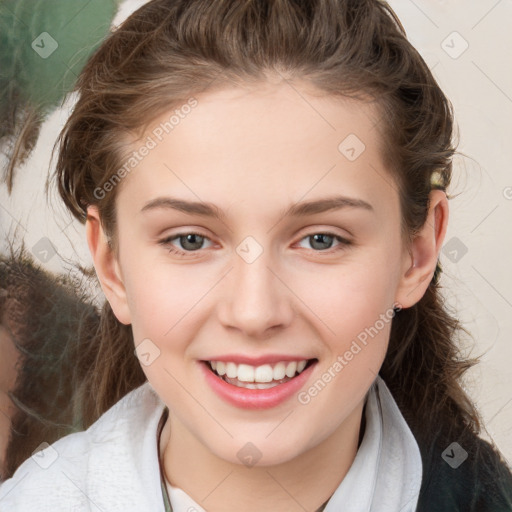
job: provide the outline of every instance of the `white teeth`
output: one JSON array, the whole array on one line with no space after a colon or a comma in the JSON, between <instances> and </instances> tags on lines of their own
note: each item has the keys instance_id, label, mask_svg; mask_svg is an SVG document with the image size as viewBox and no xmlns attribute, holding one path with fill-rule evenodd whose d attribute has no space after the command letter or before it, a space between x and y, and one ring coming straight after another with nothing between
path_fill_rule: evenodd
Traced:
<instances>
[{"instance_id":1,"label":"white teeth","mask_svg":"<svg viewBox=\"0 0 512 512\"><path fill-rule=\"evenodd\" d=\"M255 368L252 366L244 364L239 364L241 365L238 365L237 377L239 381L246 382L254 382L255 372Z\"/></svg>"},{"instance_id":2,"label":"white teeth","mask_svg":"<svg viewBox=\"0 0 512 512\"><path fill-rule=\"evenodd\" d=\"M273 370L271 366L267 364L267 365L260 366L256 368L254 378L255 382L263 383L267 383L272 381L273 379Z\"/></svg>"},{"instance_id":3,"label":"white teeth","mask_svg":"<svg viewBox=\"0 0 512 512\"><path fill-rule=\"evenodd\" d=\"M226 373L227 377L232 378L236 378L237 376L237 366L236 364L232 362L228 362L226 365Z\"/></svg>"},{"instance_id":4,"label":"white teeth","mask_svg":"<svg viewBox=\"0 0 512 512\"><path fill-rule=\"evenodd\" d=\"M219 362L221 361L217 362L216 371L220 376L224 375L226 373L225 364L224 362Z\"/></svg>"},{"instance_id":5,"label":"white teeth","mask_svg":"<svg viewBox=\"0 0 512 512\"><path fill-rule=\"evenodd\" d=\"M291 378L295 377L296 373L301 373L305 368L307 364L307 360L298 360L300 361L283 362L279 362L274 365L266 364L257 367L245 364L237 364L233 362L214 361L210 361L211 368L220 376L225 376L229 379L236 379L241 382L246 383L256 383L264 387L252 387L251 385L243 386L253 389L265 389L272 386L268 385L274 381L280 381L286 378Z\"/></svg>"},{"instance_id":6,"label":"white teeth","mask_svg":"<svg viewBox=\"0 0 512 512\"><path fill-rule=\"evenodd\" d=\"M290 377L290 378L294 376L297 370L297 363L295 362L290 362L286 367L286 372L285 370L286 376Z\"/></svg>"},{"instance_id":7,"label":"white teeth","mask_svg":"<svg viewBox=\"0 0 512 512\"><path fill-rule=\"evenodd\" d=\"M237 379L224 378L224 380L230 384L240 387L250 389L268 389L279 385L281 383L275 381L268 383L253 383L243 382Z\"/></svg>"},{"instance_id":8,"label":"white teeth","mask_svg":"<svg viewBox=\"0 0 512 512\"><path fill-rule=\"evenodd\" d=\"M273 371L275 381L276 380L280 380L284 378L286 374L286 365L284 362L280 362L275 365Z\"/></svg>"},{"instance_id":9,"label":"white teeth","mask_svg":"<svg viewBox=\"0 0 512 512\"><path fill-rule=\"evenodd\" d=\"M268 389L276 386L280 384L276 383L272 382L274 383L258 383L254 385L258 388L256 389Z\"/></svg>"}]
</instances>

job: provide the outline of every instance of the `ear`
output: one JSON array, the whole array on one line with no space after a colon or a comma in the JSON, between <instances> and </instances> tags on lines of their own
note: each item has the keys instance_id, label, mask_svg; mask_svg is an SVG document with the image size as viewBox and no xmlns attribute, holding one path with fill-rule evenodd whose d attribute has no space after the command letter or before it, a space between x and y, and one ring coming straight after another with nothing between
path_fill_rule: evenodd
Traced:
<instances>
[{"instance_id":1,"label":"ear","mask_svg":"<svg viewBox=\"0 0 512 512\"><path fill-rule=\"evenodd\" d=\"M120 266L114 251L110 245L102 227L97 207L95 206L89 206L87 210L86 229L86 235L89 248L94 263L95 269L105 296L110 304L115 315L120 322L127 325L131 323L131 318L127 300L126 292L122 277Z\"/></svg>"},{"instance_id":2,"label":"ear","mask_svg":"<svg viewBox=\"0 0 512 512\"><path fill-rule=\"evenodd\" d=\"M432 190L429 196L429 209L426 221L414 238L410 247L406 249L403 260L402 274L397 291L396 301L404 309L413 306L423 297L433 277L442 245L446 232L449 214L448 202L445 192L441 190Z\"/></svg>"}]
</instances>

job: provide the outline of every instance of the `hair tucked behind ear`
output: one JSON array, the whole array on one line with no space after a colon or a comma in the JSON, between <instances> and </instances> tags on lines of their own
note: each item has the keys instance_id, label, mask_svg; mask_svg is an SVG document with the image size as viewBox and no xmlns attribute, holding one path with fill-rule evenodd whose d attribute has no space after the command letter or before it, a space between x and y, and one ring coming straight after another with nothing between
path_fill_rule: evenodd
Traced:
<instances>
[{"instance_id":1,"label":"hair tucked behind ear","mask_svg":"<svg viewBox=\"0 0 512 512\"><path fill-rule=\"evenodd\" d=\"M401 27L388 5L378 0L176 0L153 0L136 12L103 43L78 79L79 100L60 137L57 173L60 193L71 212L84 222L88 205L97 205L105 231L116 239L115 197L119 186L104 194L104 186L122 165L121 135L139 133L159 114L181 104L195 94L238 83L264 81L269 76L308 83L327 94L373 102L382 120L377 126L381 134L383 158L400 191L404 241L409 240L425 223L434 172L439 188L446 189L450 182L453 152L451 107L422 58L407 40ZM389 351L381 372L417 437L427 439L442 425L449 431L479 431L478 413L462 388L459 379L472 362L462 359L457 348L458 323L447 311L435 278L422 299L412 308L400 311L393 321ZM97 402L85 416L95 417L117 398L143 380L134 355L130 330L118 324L107 306L103 313L102 328L94 364L92 395Z\"/></svg>"}]
</instances>

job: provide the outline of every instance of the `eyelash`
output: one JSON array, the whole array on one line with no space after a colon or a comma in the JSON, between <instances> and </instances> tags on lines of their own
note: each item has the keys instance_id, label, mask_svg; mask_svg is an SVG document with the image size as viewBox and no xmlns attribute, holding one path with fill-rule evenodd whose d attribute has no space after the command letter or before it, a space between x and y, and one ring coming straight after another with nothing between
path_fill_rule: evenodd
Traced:
<instances>
[{"instance_id":1,"label":"eyelash","mask_svg":"<svg viewBox=\"0 0 512 512\"><path fill-rule=\"evenodd\" d=\"M331 237L339 242L339 245L332 249L319 250L311 249L310 250L316 253L323 254L332 254L353 245L351 241L331 232L318 231L306 235L299 240L300 243L303 240L319 234ZM159 244L167 248L168 252L180 256L191 256L195 253L199 253L201 249L194 251L182 251L171 245L172 241L188 235L196 235L201 237L206 240L209 240L209 238L196 232L185 232L176 234L159 241Z\"/></svg>"}]
</instances>

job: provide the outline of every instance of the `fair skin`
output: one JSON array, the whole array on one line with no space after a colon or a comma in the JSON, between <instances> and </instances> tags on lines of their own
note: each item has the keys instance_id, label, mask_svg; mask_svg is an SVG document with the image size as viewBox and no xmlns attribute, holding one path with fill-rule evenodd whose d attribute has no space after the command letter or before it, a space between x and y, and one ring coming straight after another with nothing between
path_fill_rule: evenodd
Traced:
<instances>
[{"instance_id":1,"label":"fair skin","mask_svg":"<svg viewBox=\"0 0 512 512\"><path fill-rule=\"evenodd\" d=\"M148 337L160 351L160 356L143 368L151 384L171 411L160 442L166 477L209 511L315 511L330 497L348 471L356 455L364 400L384 360L388 343L390 322L307 405L299 402L297 393L308 389L347 349L360 332L372 325L396 303L407 309L422 297L432 277L446 228L448 209L445 193L433 190L427 222L408 248L401 239L399 199L396 184L383 162L373 106L322 96L303 86L300 94L284 83L268 83L260 87L228 88L197 97L198 105L124 180L117 192L117 250L110 250L95 206L88 207L87 238L104 292L120 322L132 325L136 346ZM272 356L311 360L306 381L290 397L269 408L246 408L235 405L214 391L205 378L207 362L228 354L242 355L251 358ZM282 215L294 203L323 199L337 195L356 201L337 209L300 216ZM164 201L143 208L156 199L169 197L214 204L225 214L222 219L177 211ZM358 158L350 162L337 147L350 134L355 134L367 147ZM250 235L264 251L249 264L236 249ZM250 442L262 455L254 467L245 467L236 454ZM177 234L196 233L203 237L188 243ZM332 233L333 237L315 241L314 234ZM165 112L152 126L170 117ZM170 247L186 254L169 253Z\"/></svg>"}]
</instances>

